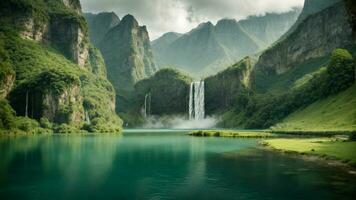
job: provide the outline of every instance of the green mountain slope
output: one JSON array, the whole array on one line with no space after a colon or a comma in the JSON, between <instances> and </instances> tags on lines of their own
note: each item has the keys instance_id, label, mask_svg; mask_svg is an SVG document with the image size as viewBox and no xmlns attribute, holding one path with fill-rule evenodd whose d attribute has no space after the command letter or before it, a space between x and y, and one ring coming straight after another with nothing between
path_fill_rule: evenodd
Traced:
<instances>
[{"instance_id":1,"label":"green mountain slope","mask_svg":"<svg viewBox=\"0 0 356 200\"><path fill-rule=\"evenodd\" d=\"M287 117L280 123L271 128L278 131L288 130L289 131L307 130L308 131L343 131L356 130L356 84L345 91L322 100L316 102L304 108L293 113Z\"/></svg>"},{"instance_id":2,"label":"green mountain slope","mask_svg":"<svg viewBox=\"0 0 356 200\"><path fill-rule=\"evenodd\" d=\"M101 54L89 42L85 20L81 13L80 4L78 0L66 1L56 0L48 2L43 0L19 0L6 0L0 2L0 64L2 73L1 81L7 83L12 80L11 75L3 66L10 67L16 78L13 84L6 84L10 86L5 88L5 95L0 98L2 105L0 109L1 116L8 116L0 119L0 124L6 124L5 129L21 130L27 132L36 132L42 129L52 129L57 132L72 132L81 129L93 132L117 132L121 130L121 120L115 113L115 92L111 84L106 78L106 69Z\"/></svg>"},{"instance_id":3,"label":"green mountain slope","mask_svg":"<svg viewBox=\"0 0 356 200\"><path fill-rule=\"evenodd\" d=\"M272 91L285 92L287 88L279 87L282 82L293 81L308 73L311 73L325 62L325 57L328 57L333 50L337 48L345 48L350 49L354 44L352 36L352 29L347 11L344 4L340 2L329 7L308 17L296 27L294 31L289 34L284 40L280 41L262 53L253 71L254 86L259 93L266 93ZM288 87L292 84L286 84ZM308 7L303 9L308 9Z\"/></svg>"}]
</instances>

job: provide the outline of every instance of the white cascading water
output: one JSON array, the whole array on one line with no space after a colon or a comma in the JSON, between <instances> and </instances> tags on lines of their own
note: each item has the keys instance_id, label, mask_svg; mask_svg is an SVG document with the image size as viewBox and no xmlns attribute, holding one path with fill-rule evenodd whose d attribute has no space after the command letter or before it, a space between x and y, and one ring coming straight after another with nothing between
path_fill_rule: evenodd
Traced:
<instances>
[{"instance_id":1,"label":"white cascading water","mask_svg":"<svg viewBox=\"0 0 356 200\"><path fill-rule=\"evenodd\" d=\"M85 111L85 119L86 123L90 125L91 123L89 115L87 111Z\"/></svg>"},{"instance_id":2,"label":"white cascading water","mask_svg":"<svg viewBox=\"0 0 356 200\"><path fill-rule=\"evenodd\" d=\"M145 95L144 110L144 116L145 118L149 116L150 116L151 108L151 93L149 93Z\"/></svg>"},{"instance_id":3,"label":"white cascading water","mask_svg":"<svg viewBox=\"0 0 356 200\"><path fill-rule=\"evenodd\" d=\"M197 82L192 82L190 86L189 101L189 119L204 119L205 115L205 108L204 85L204 81L201 81Z\"/></svg>"}]
</instances>

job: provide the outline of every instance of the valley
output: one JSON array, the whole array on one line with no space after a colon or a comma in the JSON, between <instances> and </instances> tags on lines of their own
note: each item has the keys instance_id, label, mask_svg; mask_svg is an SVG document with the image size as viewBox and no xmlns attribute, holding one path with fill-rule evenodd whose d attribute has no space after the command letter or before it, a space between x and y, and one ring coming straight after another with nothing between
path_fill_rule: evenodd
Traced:
<instances>
[{"instance_id":1,"label":"valley","mask_svg":"<svg viewBox=\"0 0 356 200\"><path fill-rule=\"evenodd\" d=\"M351 0L301 0L299 6L279 7L291 3L249 4L240 0L225 2L227 6L240 5L233 16L218 9L224 1L219 3L177 0L164 2L158 0L149 5L143 1L91 2L87 0L1 0L0 8L0 199L205 199L234 199L238 196L244 199L351 199L355 194L356 134L356 3ZM202 17L200 13L209 9L208 3L217 8ZM172 5L177 12L170 10Z\"/></svg>"}]
</instances>

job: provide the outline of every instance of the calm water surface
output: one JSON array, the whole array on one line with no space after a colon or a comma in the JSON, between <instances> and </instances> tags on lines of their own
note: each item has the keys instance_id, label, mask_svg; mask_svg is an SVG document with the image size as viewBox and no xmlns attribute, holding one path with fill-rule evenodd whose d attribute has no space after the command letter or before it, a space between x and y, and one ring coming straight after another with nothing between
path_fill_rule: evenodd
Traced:
<instances>
[{"instance_id":1,"label":"calm water surface","mask_svg":"<svg viewBox=\"0 0 356 200\"><path fill-rule=\"evenodd\" d=\"M120 136L38 136L0 139L0 199L24 200L29 199L133 199L267 199L275 200L284 199L353 199L356 195L356 176L335 168L309 161L287 157L277 153L267 152L258 149L258 140L244 139L210 138L198 138L186 136L186 132L168 131L129 131Z\"/></svg>"}]
</instances>

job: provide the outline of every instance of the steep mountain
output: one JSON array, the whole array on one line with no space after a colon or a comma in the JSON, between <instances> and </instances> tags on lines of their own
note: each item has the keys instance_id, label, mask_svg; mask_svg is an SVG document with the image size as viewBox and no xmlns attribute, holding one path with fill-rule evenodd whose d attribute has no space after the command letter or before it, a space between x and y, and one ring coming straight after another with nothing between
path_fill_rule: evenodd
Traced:
<instances>
[{"instance_id":1,"label":"steep mountain","mask_svg":"<svg viewBox=\"0 0 356 200\"><path fill-rule=\"evenodd\" d=\"M88 24L89 30L89 34L91 42L96 46L101 42L110 29L116 26L120 23L120 20L118 16L113 12L104 12L96 14L88 13L84 13L84 17L86 18Z\"/></svg>"},{"instance_id":2,"label":"steep mountain","mask_svg":"<svg viewBox=\"0 0 356 200\"><path fill-rule=\"evenodd\" d=\"M191 73L198 77L210 75L237 61L246 56L257 53L276 40L295 22L300 11L299 8L289 12L280 14L267 14L264 16L255 16L238 22L232 19L224 19L219 21L215 26L209 22L200 24L198 27L179 37L173 36L169 38L165 35L158 39L152 42L154 53L160 66L171 65Z\"/></svg>"},{"instance_id":3,"label":"steep mountain","mask_svg":"<svg viewBox=\"0 0 356 200\"><path fill-rule=\"evenodd\" d=\"M308 17L288 36L284 40L280 41L263 53L260 57L255 67L254 73L255 85L258 91L264 92L274 88L280 81L275 80L290 79L288 84L283 84L283 88L276 88L282 91L293 85L293 82L297 80L307 73L313 72L312 70L318 70L312 66L319 66L326 60L322 58L327 57L335 48L348 48L355 44L352 39L352 28L349 21L349 16L347 13L344 3L340 2ZM290 80L291 76L287 75L296 70L300 73L292 73L294 80ZM319 65L312 64L311 67L310 62L319 61ZM304 8L308 10L308 7Z\"/></svg>"},{"instance_id":4,"label":"steep mountain","mask_svg":"<svg viewBox=\"0 0 356 200\"><path fill-rule=\"evenodd\" d=\"M111 29L100 43L99 47L103 55L107 67L108 77L111 82L118 93L125 93L133 90L135 83L153 74L156 70L156 66L154 62L149 37L146 26L140 26L136 20L132 15L126 15L118 25Z\"/></svg>"},{"instance_id":5,"label":"steep mountain","mask_svg":"<svg viewBox=\"0 0 356 200\"><path fill-rule=\"evenodd\" d=\"M339 2L344 1L342 0L305 0L304 4L303 9L294 25L279 39L282 40L283 40L293 32L294 32L297 27L309 16L319 12L330 6Z\"/></svg>"},{"instance_id":6,"label":"steep mountain","mask_svg":"<svg viewBox=\"0 0 356 200\"><path fill-rule=\"evenodd\" d=\"M45 0L5 0L0 2L0 50L1 82L5 84L1 86L1 116L6 116L1 118L0 128L15 129L27 132L37 132L43 129L53 129L57 132L69 132L81 129L94 132L116 132L121 130L121 121L115 113L115 93L113 87L106 78L105 67L100 52L90 45L85 20L81 13L81 8L79 0L54 0L49 2Z\"/></svg>"},{"instance_id":7,"label":"steep mountain","mask_svg":"<svg viewBox=\"0 0 356 200\"><path fill-rule=\"evenodd\" d=\"M198 27L185 34L176 40L164 51L160 54L159 58L164 58L163 62L167 65L171 65L176 66L186 71L196 74L203 70L205 66L213 63L221 58L227 57L227 53L224 48L224 47L219 41L217 37L215 32L215 28L213 24L209 22L198 25Z\"/></svg>"}]
</instances>

